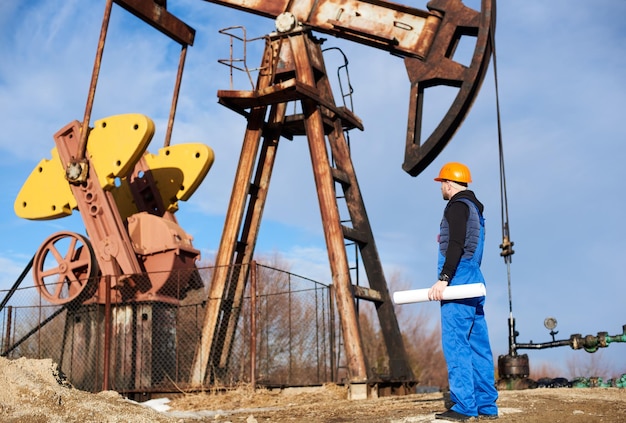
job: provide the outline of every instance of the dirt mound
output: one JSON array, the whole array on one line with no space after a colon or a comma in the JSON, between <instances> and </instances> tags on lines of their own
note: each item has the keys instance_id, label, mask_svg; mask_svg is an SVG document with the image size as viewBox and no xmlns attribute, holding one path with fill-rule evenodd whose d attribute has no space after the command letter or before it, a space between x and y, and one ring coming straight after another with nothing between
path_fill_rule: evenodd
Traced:
<instances>
[{"instance_id":1,"label":"dirt mound","mask_svg":"<svg viewBox=\"0 0 626 423\"><path fill-rule=\"evenodd\" d=\"M142 423L155 422L159 423L174 422L178 420L123 398L117 392L109 391L93 394L74 389L58 370L57 365L48 359L36 360L22 358L13 360L0 357L0 421L15 423L70 423L135 422Z\"/></svg>"}]
</instances>

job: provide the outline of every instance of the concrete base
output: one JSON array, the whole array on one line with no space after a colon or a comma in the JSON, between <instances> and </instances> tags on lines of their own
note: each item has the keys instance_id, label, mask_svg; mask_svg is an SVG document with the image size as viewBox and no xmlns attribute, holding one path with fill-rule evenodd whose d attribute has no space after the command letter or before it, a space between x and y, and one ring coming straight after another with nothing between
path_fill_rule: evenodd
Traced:
<instances>
[{"instance_id":1,"label":"concrete base","mask_svg":"<svg viewBox=\"0 0 626 423\"><path fill-rule=\"evenodd\" d=\"M389 396L401 396L416 393L415 385L417 384L413 382L375 382L365 383L353 382L349 384L348 395L348 399L352 400L373 399Z\"/></svg>"},{"instance_id":2,"label":"concrete base","mask_svg":"<svg viewBox=\"0 0 626 423\"><path fill-rule=\"evenodd\" d=\"M378 398L378 388L376 384L360 383L350 383L348 393L348 400L356 400L373 399Z\"/></svg>"}]
</instances>

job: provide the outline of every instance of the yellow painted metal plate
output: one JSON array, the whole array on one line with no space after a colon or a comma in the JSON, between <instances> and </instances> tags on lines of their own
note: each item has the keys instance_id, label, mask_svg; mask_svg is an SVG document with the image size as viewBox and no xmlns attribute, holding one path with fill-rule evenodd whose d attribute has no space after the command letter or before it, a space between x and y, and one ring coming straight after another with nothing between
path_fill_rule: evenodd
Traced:
<instances>
[{"instance_id":1,"label":"yellow painted metal plate","mask_svg":"<svg viewBox=\"0 0 626 423\"><path fill-rule=\"evenodd\" d=\"M120 214L125 217L137 212L126 178L133 170L140 158L144 156L167 210L173 212L177 210L179 200L185 201L193 194L205 177L214 161L214 152L210 147L199 143L180 144L163 148L155 155L145 152L146 148L154 134L155 128L152 120L146 116L138 114L124 114L110 117L96 121L94 127L90 132L87 143L87 149L90 165L97 175L102 188L113 192ZM70 215L77 205L56 148L52 152L52 160L43 159L33 171L23 186L15 201L14 208L17 216L27 219L39 220L54 219Z\"/></svg>"},{"instance_id":2,"label":"yellow painted metal plate","mask_svg":"<svg viewBox=\"0 0 626 423\"><path fill-rule=\"evenodd\" d=\"M101 187L106 190L113 188L115 183L115 178L127 176L144 153L155 131L155 125L149 117L139 114L121 114L96 121L89 135L87 146L90 162L97 174Z\"/></svg>"},{"instance_id":3,"label":"yellow painted metal plate","mask_svg":"<svg viewBox=\"0 0 626 423\"><path fill-rule=\"evenodd\" d=\"M123 178L125 179L121 179L119 185L112 189L111 188L111 192L118 210L120 217L124 221L130 216L138 212L138 209L129 186L127 178Z\"/></svg>"},{"instance_id":4,"label":"yellow painted metal plate","mask_svg":"<svg viewBox=\"0 0 626 423\"><path fill-rule=\"evenodd\" d=\"M169 211L173 212L177 210L177 200L187 201L204 179L214 161L214 151L205 144L197 143L185 143L159 149L157 156L146 152L145 159L150 169L165 206Z\"/></svg>"},{"instance_id":5,"label":"yellow painted metal plate","mask_svg":"<svg viewBox=\"0 0 626 423\"><path fill-rule=\"evenodd\" d=\"M44 220L60 218L70 215L77 204L69 185L65 177L65 171L59 157L56 147L51 150L52 159L42 159L27 178L16 198L14 205L14 210L17 216L21 218L35 220Z\"/></svg>"}]
</instances>

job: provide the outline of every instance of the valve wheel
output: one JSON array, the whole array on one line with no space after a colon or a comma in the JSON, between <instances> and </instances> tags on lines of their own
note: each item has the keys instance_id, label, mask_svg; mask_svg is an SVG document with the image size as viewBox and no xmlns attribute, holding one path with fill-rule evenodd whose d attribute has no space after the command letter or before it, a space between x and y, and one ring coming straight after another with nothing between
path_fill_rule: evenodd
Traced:
<instances>
[{"instance_id":1,"label":"valve wheel","mask_svg":"<svg viewBox=\"0 0 626 423\"><path fill-rule=\"evenodd\" d=\"M98 271L92 246L86 237L72 232L59 232L49 237L39 248L35 255L33 266L33 278L41 296L51 303L62 305L78 300L83 301L90 297L97 286L95 278Z\"/></svg>"}]
</instances>

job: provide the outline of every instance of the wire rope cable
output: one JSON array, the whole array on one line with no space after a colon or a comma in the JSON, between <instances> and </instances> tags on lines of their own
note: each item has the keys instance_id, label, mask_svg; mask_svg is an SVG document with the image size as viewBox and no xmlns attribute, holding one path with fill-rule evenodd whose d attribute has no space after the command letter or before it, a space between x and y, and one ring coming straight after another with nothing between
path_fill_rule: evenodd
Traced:
<instances>
[{"instance_id":1,"label":"wire rope cable","mask_svg":"<svg viewBox=\"0 0 626 423\"><path fill-rule=\"evenodd\" d=\"M514 244L511 240L510 234L507 191L504 156L501 115L500 107L496 49L495 34L494 28L491 29L491 39L493 56L494 82L496 104L497 126L498 141L499 161L500 186L501 206L502 236L501 255L504 259L507 269L508 296L510 317L512 320L512 302L511 279L511 273L510 266L514 252L512 248Z\"/></svg>"}]
</instances>

